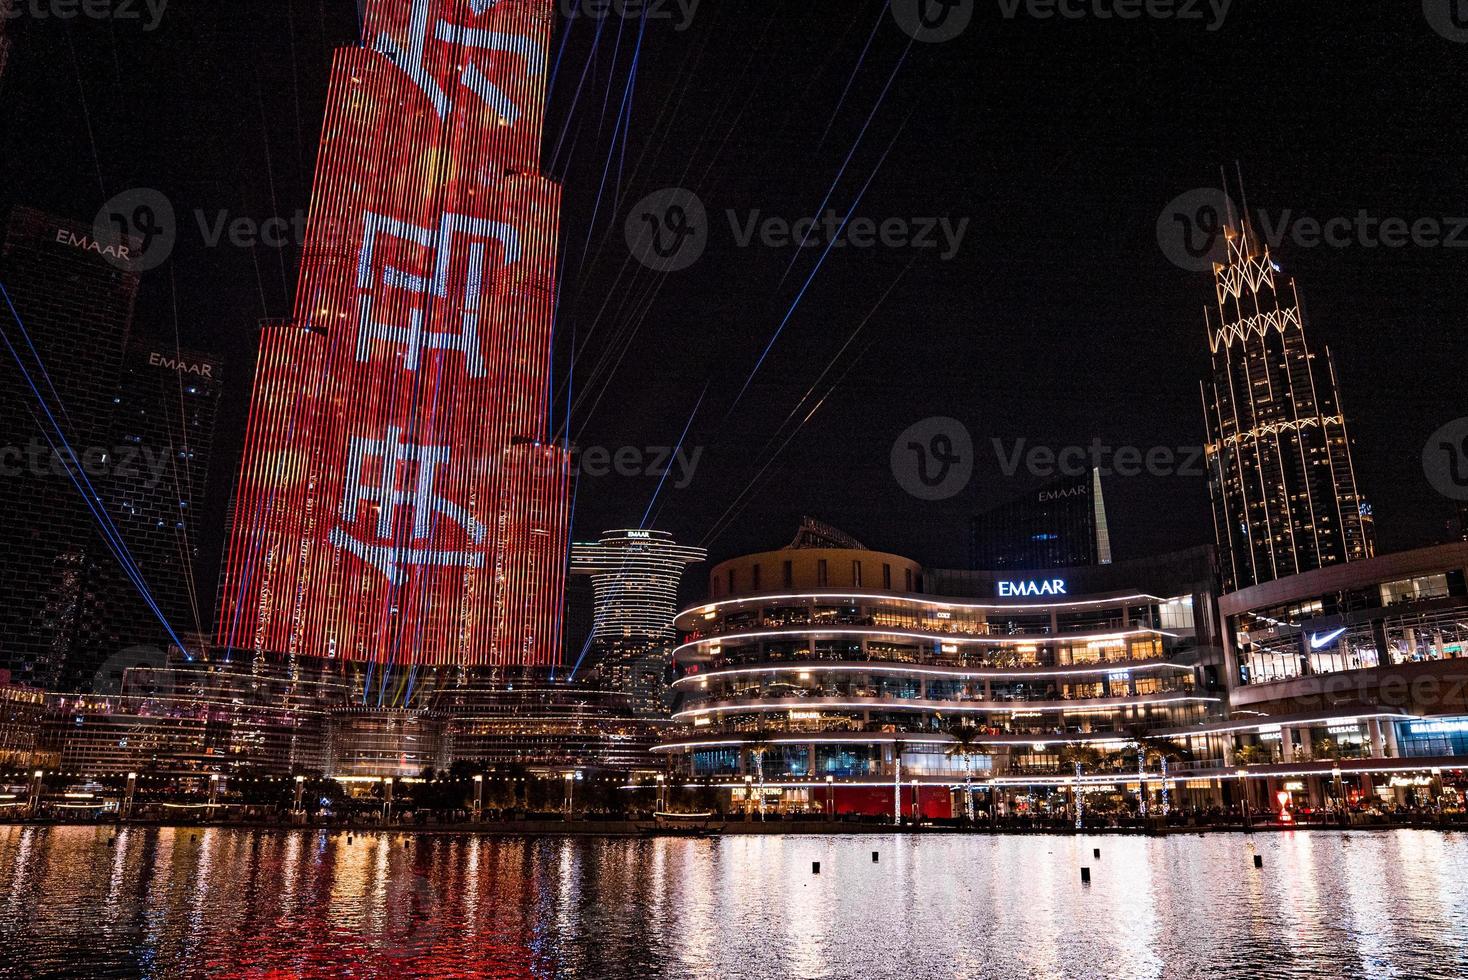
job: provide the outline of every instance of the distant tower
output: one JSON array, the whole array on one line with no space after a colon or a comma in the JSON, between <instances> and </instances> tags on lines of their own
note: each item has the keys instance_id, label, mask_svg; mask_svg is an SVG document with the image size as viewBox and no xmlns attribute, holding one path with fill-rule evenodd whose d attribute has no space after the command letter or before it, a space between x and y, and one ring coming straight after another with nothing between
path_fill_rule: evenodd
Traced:
<instances>
[{"instance_id":1,"label":"distant tower","mask_svg":"<svg viewBox=\"0 0 1468 980\"><path fill-rule=\"evenodd\" d=\"M1226 592L1312 569L1370 557L1375 551L1370 509L1358 492L1336 372L1327 349L1318 354L1308 346L1297 288L1253 234L1247 220L1234 217L1225 226L1226 263L1214 265L1216 309L1206 310L1213 374L1201 387L1208 435L1207 458L1215 531Z\"/></svg>"},{"instance_id":2,"label":"distant tower","mask_svg":"<svg viewBox=\"0 0 1468 980\"><path fill-rule=\"evenodd\" d=\"M631 695L638 709L651 715L663 712L664 674L671 660L679 587L685 566L708 557L705 549L677 544L670 533L654 530L630 529L605 531L597 543L573 543L571 554L571 574L591 577L594 611L592 641L598 661L598 671L610 687Z\"/></svg>"}]
</instances>

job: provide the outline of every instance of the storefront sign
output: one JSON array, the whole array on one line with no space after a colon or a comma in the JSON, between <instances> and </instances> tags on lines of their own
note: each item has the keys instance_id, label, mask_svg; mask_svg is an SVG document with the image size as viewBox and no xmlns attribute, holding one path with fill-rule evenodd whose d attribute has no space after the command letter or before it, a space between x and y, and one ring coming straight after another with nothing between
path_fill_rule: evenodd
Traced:
<instances>
[{"instance_id":1,"label":"storefront sign","mask_svg":"<svg viewBox=\"0 0 1468 980\"><path fill-rule=\"evenodd\" d=\"M1003 597L1017 597L1063 595L1068 594L1065 579L1049 579L1045 580L1002 581L998 582L998 596Z\"/></svg>"}]
</instances>

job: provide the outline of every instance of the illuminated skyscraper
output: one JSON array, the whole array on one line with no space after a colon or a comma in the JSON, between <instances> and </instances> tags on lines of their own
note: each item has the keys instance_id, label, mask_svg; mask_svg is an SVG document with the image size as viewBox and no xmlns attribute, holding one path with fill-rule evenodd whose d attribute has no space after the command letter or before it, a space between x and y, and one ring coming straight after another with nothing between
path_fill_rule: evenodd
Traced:
<instances>
[{"instance_id":1,"label":"illuminated skyscraper","mask_svg":"<svg viewBox=\"0 0 1468 980\"><path fill-rule=\"evenodd\" d=\"M557 663L568 521L566 453L545 441L560 188L538 172L552 15L551 0L367 0L361 45L336 54L293 320L263 332L222 598L218 638L231 649L392 665L533 666Z\"/></svg>"},{"instance_id":2,"label":"illuminated skyscraper","mask_svg":"<svg viewBox=\"0 0 1468 980\"><path fill-rule=\"evenodd\" d=\"M708 557L704 548L677 544L668 532L640 529L605 531L597 543L574 543L571 553L571 573L590 577L593 589L594 623L591 639L598 673L606 686L633 696L640 710L655 714L662 702L675 634L673 623L678 603L678 591L685 566Z\"/></svg>"},{"instance_id":3,"label":"illuminated skyscraper","mask_svg":"<svg viewBox=\"0 0 1468 980\"><path fill-rule=\"evenodd\" d=\"M1201 388L1208 433L1206 453L1217 543L1225 592L1320 567L1369 557L1375 552L1370 511L1358 492L1336 374L1327 348L1318 354L1307 343L1304 319L1294 281L1285 277L1266 246L1258 244L1247 222L1233 221L1226 230L1226 263L1214 263L1216 310L1206 310L1213 371Z\"/></svg>"}]
</instances>

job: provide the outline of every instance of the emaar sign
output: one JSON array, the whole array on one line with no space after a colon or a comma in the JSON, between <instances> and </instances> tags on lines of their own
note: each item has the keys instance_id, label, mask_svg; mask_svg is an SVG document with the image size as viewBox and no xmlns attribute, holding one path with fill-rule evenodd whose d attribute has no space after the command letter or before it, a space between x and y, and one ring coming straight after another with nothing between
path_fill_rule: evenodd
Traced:
<instances>
[{"instance_id":1,"label":"emaar sign","mask_svg":"<svg viewBox=\"0 0 1468 980\"><path fill-rule=\"evenodd\" d=\"M1067 595L1066 581L1062 579L1050 579L1048 580L1001 581L998 584L998 596L1003 597L1021 597Z\"/></svg>"}]
</instances>

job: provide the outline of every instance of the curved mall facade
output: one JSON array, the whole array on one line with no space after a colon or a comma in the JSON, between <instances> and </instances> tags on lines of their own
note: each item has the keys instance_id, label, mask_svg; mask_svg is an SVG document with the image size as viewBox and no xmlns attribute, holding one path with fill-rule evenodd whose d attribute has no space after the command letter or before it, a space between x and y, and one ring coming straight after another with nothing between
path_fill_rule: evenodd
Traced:
<instances>
[{"instance_id":1,"label":"curved mall facade","mask_svg":"<svg viewBox=\"0 0 1468 980\"><path fill-rule=\"evenodd\" d=\"M1141 731L1187 728L1218 714L1222 694L1205 688L1201 666L1218 647L1199 641L1196 607L1214 601L1206 585L1155 589L1156 580L1192 577L1158 562L1042 573L929 572L903 556L842 548L794 548L737 558L712 569L710 602L682 611L676 622L686 639L675 651L676 715L686 734L658 745L692 778L728 790L734 807L754 799L781 810L891 814L898 799L905 815L953 816L963 787L983 787L1010 801L1074 775L1074 760L1084 758L1092 771L1135 772L1136 739ZM1207 582L1206 561L1200 560L1198 581ZM967 594L933 594L924 585Z\"/></svg>"}]
</instances>

